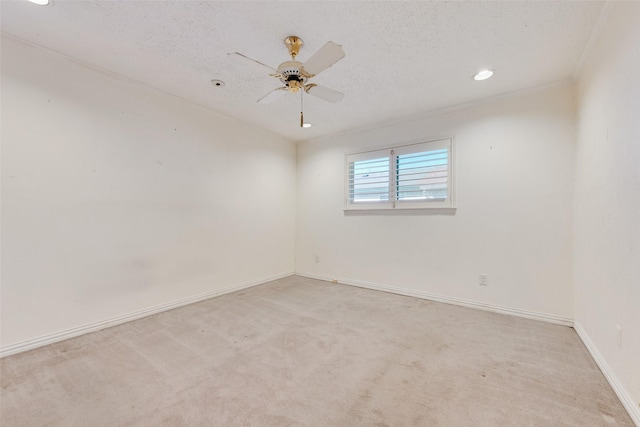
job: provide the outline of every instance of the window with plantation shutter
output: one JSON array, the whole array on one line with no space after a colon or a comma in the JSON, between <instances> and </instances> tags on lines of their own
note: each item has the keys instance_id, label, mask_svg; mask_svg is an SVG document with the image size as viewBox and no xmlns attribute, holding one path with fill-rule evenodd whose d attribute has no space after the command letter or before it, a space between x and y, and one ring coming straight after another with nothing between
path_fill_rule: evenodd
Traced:
<instances>
[{"instance_id":1,"label":"window with plantation shutter","mask_svg":"<svg viewBox=\"0 0 640 427\"><path fill-rule=\"evenodd\" d=\"M346 160L347 173L345 186L346 194L345 210L453 208L453 143L452 138L427 142L347 155Z\"/></svg>"}]
</instances>

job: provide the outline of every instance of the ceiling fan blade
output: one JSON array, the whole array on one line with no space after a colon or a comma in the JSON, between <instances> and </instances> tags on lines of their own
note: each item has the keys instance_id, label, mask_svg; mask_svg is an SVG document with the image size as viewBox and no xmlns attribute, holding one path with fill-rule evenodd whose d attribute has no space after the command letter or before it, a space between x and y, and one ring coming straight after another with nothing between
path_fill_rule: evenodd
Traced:
<instances>
[{"instance_id":1,"label":"ceiling fan blade","mask_svg":"<svg viewBox=\"0 0 640 427\"><path fill-rule=\"evenodd\" d=\"M342 46L330 41L329 41L306 61L303 66L304 70L311 75L316 75L330 67L345 56L345 52L343 51Z\"/></svg>"},{"instance_id":2,"label":"ceiling fan blade","mask_svg":"<svg viewBox=\"0 0 640 427\"><path fill-rule=\"evenodd\" d=\"M277 88L272 91L268 93L257 101L257 103L262 104L268 104L273 102L278 99L283 95L286 93L287 89L286 87L279 87L281 88Z\"/></svg>"},{"instance_id":3,"label":"ceiling fan blade","mask_svg":"<svg viewBox=\"0 0 640 427\"><path fill-rule=\"evenodd\" d=\"M272 67L261 62L251 58L243 54L236 52L231 52L233 53L228 53L229 56L236 58L243 58L247 60L260 65L267 68L273 73L277 73L277 70Z\"/></svg>"},{"instance_id":4,"label":"ceiling fan blade","mask_svg":"<svg viewBox=\"0 0 640 427\"><path fill-rule=\"evenodd\" d=\"M311 84L306 87L306 92L312 95L322 99L326 101L334 103L338 102L342 100L344 96L344 94L335 90L326 87L313 84Z\"/></svg>"}]
</instances>

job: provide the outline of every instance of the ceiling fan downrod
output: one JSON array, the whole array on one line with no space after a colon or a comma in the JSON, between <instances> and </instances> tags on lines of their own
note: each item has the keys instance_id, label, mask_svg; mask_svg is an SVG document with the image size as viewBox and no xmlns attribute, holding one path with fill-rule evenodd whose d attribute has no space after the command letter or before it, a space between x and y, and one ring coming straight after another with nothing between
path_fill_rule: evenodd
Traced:
<instances>
[{"instance_id":1,"label":"ceiling fan downrod","mask_svg":"<svg viewBox=\"0 0 640 427\"><path fill-rule=\"evenodd\" d=\"M303 40L296 36L289 36L284 39L284 43L288 50L293 61L299 52L300 48L304 45Z\"/></svg>"}]
</instances>

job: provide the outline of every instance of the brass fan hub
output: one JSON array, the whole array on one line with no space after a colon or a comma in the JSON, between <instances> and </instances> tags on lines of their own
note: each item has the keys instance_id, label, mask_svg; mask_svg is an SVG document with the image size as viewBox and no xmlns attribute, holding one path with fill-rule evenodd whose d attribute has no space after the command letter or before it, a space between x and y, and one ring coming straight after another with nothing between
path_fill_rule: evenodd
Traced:
<instances>
[{"instance_id":1,"label":"brass fan hub","mask_svg":"<svg viewBox=\"0 0 640 427\"><path fill-rule=\"evenodd\" d=\"M288 61L279 65L278 72L275 76L286 86L289 91L296 92L306 84L308 77L308 75L302 71L302 63L297 61Z\"/></svg>"},{"instance_id":2,"label":"brass fan hub","mask_svg":"<svg viewBox=\"0 0 640 427\"><path fill-rule=\"evenodd\" d=\"M284 43L287 48L292 59L295 60L295 58L299 52L300 49L303 45L303 40L296 36L289 36L284 39Z\"/></svg>"}]
</instances>

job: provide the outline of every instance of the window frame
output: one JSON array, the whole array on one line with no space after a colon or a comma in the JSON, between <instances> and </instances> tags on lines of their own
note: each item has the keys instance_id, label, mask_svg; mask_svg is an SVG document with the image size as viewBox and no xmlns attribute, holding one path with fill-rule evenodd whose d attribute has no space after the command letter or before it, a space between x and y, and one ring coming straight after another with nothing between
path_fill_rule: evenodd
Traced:
<instances>
[{"instance_id":1,"label":"window frame","mask_svg":"<svg viewBox=\"0 0 640 427\"><path fill-rule=\"evenodd\" d=\"M443 138L406 144L378 149L345 154L344 203L344 211L379 211L430 210L444 210L455 209L455 146L453 137ZM397 192L397 166L396 162L397 156L432 151L442 149L447 149L447 198L443 200L431 200L427 199L416 201L396 200ZM350 196L351 189L350 178L351 174L350 165L355 162L383 157L389 158L389 193L388 200L382 201L373 201L352 203Z\"/></svg>"}]
</instances>

